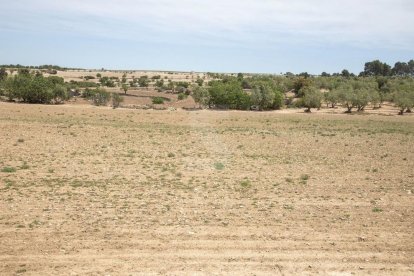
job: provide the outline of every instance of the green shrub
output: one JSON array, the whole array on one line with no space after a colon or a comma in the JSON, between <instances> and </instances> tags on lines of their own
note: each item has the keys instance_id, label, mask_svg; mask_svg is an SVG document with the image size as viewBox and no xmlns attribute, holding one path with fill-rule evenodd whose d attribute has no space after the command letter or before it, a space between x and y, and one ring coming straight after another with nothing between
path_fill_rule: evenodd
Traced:
<instances>
[{"instance_id":1,"label":"green shrub","mask_svg":"<svg viewBox=\"0 0 414 276\"><path fill-rule=\"evenodd\" d=\"M230 80L225 82L221 81L212 81L208 90L209 94L209 106L213 105L219 108L225 108L246 110L250 109L251 105L251 99L250 95L245 92L242 88L240 83L236 80Z\"/></svg>"},{"instance_id":2,"label":"green shrub","mask_svg":"<svg viewBox=\"0 0 414 276\"><path fill-rule=\"evenodd\" d=\"M91 99L93 98L95 94L95 90L94 90L87 88L82 92L82 97L87 99Z\"/></svg>"},{"instance_id":3,"label":"green shrub","mask_svg":"<svg viewBox=\"0 0 414 276\"><path fill-rule=\"evenodd\" d=\"M382 212L383 210L382 209L378 207L375 207L371 210L374 212Z\"/></svg>"},{"instance_id":4,"label":"green shrub","mask_svg":"<svg viewBox=\"0 0 414 276\"><path fill-rule=\"evenodd\" d=\"M223 170L225 168L224 164L220 163L221 162L216 162L214 165L215 169L218 170Z\"/></svg>"},{"instance_id":5,"label":"green shrub","mask_svg":"<svg viewBox=\"0 0 414 276\"><path fill-rule=\"evenodd\" d=\"M2 172L7 173L11 173L16 172L16 169L12 167L3 167L1 171Z\"/></svg>"},{"instance_id":6,"label":"green shrub","mask_svg":"<svg viewBox=\"0 0 414 276\"><path fill-rule=\"evenodd\" d=\"M178 100L183 100L187 98L189 96L184 93L179 93L178 96Z\"/></svg>"},{"instance_id":7,"label":"green shrub","mask_svg":"<svg viewBox=\"0 0 414 276\"><path fill-rule=\"evenodd\" d=\"M164 103L164 99L160 97L156 97L152 98L152 103L155 104L162 104Z\"/></svg>"},{"instance_id":8,"label":"green shrub","mask_svg":"<svg viewBox=\"0 0 414 276\"><path fill-rule=\"evenodd\" d=\"M52 90L52 96L55 103L57 104L61 103L66 100L69 99L69 95L68 94L67 89L64 85L58 84Z\"/></svg>"},{"instance_id":9,"label":"green shrub","mask_svg":"<svg viewBox=\"0 0 414 276\"><path fill-rule=\"evenodd\" d=\"M240 183L240 184L243 188L247 188L251 186L251 184L250 180L246 179L244 181L243 179Z\"/></svg>"},{"instance_id":10,"label":"green shrub","mask_svg":"<svg viewBox=\"0 0 414 276\"><path fill-rule=\"evenodd\" d=\"M93 104L97 106L106 106L110 99L110 93L105 90L106 89L99 88L97 89L95 89L94 94L92 98Z\"/></svg>"},{"instance_id":11,"label":"green shrub","mask_svg":"<svg viewBox=\"0 0 414 276\"><path fill-rule=\"evenodd\" d=\"M123 102L124 99L117 93L112 93L112 106L114 109L118 107L119 107L120 103Z\"/></svg>"}]
</instances>

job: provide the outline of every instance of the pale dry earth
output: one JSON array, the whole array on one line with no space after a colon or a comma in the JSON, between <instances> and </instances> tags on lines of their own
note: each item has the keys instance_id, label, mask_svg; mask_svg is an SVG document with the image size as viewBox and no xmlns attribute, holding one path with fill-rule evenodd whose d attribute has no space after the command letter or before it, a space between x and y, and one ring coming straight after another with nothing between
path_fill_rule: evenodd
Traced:
<instances>
[{"instance_id":1,"label":"pale dry earth","mask_svg":"<svg viewBox=\"0 0 414 276\"><path fill-rule=\"evenodd\" d=\"M328 110L306 114L301 111L270 112L154 110L116 109L73 104L57 106L16 104L0 102L0 169L13 168L16 172L0 172L0 275L314 275L414 275L413 213L414 171L414 115L397 116L365 115L327 114Z\"/></svg>"}]
</instances>

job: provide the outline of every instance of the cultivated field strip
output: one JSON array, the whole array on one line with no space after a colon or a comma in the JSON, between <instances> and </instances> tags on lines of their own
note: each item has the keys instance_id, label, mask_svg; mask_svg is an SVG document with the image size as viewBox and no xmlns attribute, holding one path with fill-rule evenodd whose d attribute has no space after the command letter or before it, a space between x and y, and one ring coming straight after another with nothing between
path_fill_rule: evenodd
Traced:
<instances>
[{"instance_id":1,"label":"cultivated field strip","mask_svg":"<svg viewBox=\"0 0 414 276\"><path fill-rule=\"evenodd\" d=\"M410 275L414 273L413 218L414 166L414 117L311 114L286 114L274 112L157 111L131 110L84 107L20 105L0 103L0 221L0 274L62 275L255 275L332 274Z\"/></svg>"}]
</instances>

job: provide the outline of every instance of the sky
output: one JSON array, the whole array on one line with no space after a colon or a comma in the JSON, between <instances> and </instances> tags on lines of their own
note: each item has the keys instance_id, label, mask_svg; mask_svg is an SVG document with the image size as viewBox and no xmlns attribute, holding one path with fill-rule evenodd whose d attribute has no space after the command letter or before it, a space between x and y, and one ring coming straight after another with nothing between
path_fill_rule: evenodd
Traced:
<instances>
[{"instance_id":1,"label":"sky","mask_svg":"<svg viewBox=\"0 0 414 276\"><path fill-rule=\"evenodd\" d=\"M279 73L286 72L319 74L324 71L330 73L339 72L345 69L355 73L363 72L364 62L379 59L391 65L398 61L408 61L414 58L414 0L203 0L75 0L67 1L45 0L0 0L0 64L17 64L30 65L53 64L67 67L96 68L127 70L173 70L177 71Z\"/></svg>"}]
</instances>

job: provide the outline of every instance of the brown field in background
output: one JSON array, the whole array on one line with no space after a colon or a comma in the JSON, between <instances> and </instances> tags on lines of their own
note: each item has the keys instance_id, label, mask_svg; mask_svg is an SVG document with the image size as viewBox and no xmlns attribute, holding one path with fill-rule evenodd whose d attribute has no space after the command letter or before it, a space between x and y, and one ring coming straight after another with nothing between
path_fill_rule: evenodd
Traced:
<instances>
[{"instance_id":1,"label":"brown field in background","mask_svg":"<svg viewBox=\"0 0 414 276\"><path fill-rule=\"evenodd\" d=\"M346 115L340 110L325 109L304 115L302 110L287 110L271 112L210 111L112 109L73 102L61 106L16 104L0 102L0 274L49 275L224 275L360 274L383 275L410 275L414 273L413 214L414 170L414 116L374 116L369 110L363 115ZM389 106L379 111L383 115L397 114L396 110ZM132 91L125 103L137 98Z\"/></svg>"}]
</instances>

